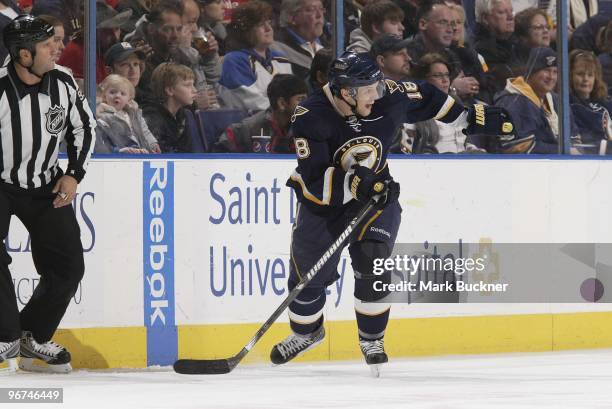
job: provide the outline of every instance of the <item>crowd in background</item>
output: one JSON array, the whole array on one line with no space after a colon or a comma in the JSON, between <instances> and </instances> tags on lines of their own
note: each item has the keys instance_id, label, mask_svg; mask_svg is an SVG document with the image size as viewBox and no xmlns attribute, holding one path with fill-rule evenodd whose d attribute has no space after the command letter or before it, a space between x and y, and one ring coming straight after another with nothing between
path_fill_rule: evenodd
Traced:
<instances>
[{"instance_id":1,"label":"crowd in background","mask_svg":"<svg viewBox=\"0 0 612 409\"><path fill-rule=\"evenodd\" d=\"M235 152L289 153L295 151L289 130L292 111L308 94L318 91L327 81L327 70L332 59L330 12L331 3L320 0L96 0L97 54L96 66L98 138L95 153L154 153ZM468 137L460 131L435 120L405 125L398 133L394 151L408 153L558 153L560 140L557 55L556 50L556 0L358 0L344 1L345 49L370 53L390 82L426 81L468 106L480 102L505 108L512 116L518 143L501 147L489 138ZM569 39L571 152L577 154L612 154L611 100L612 82L612 0L570 0L569 5ZM55 27L58 47L57 63L71 69L76 80L84 79L83 0L0 0L0 29L23 11L42 17ZM0 43L0 57L4 62L8 53Z\"/></svg>"}]
</instances>

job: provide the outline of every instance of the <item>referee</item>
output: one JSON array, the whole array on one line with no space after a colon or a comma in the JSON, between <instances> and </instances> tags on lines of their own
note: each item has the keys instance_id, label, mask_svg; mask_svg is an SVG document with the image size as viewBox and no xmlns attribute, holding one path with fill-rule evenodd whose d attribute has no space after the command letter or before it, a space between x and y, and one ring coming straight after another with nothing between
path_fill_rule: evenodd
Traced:
<instances>
[{"instance_id":1,"label":"referee","mask_svg":"<svg viewBox=\"0 0 612 409\"><path fill-rule=\"evenodd\" d=\"M35 361L43 361L45 370L56 372L71 371L69 351L51 340L84 273L84 260L79 227L71 204L76 195L77 185L82 179L95 142L95 121L86 101L69 72L53 62L58 49L54 41L54 27L39 18L28 15L20 15L3 29L4 42L10 53L8 65L0 69L0 236L7 237L11 215L18 216L30 234L33 261L41 279L27 305L19 313L9 267L11 259L4 246L0 247L0 361L20 357L19 368L32 371ZM58 151L62 140L67 145L68 169L64 172L58 165Z\"/></svg>"}]
</instances>

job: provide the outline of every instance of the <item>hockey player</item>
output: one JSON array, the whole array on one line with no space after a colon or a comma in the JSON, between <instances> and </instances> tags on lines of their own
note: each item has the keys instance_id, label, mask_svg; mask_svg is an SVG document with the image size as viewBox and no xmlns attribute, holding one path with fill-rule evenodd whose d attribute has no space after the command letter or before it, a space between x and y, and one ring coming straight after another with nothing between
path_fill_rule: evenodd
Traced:
<instances>
[{"instance_id":1,"label":"hockey player","mask_svg":"<svg viewBox=\"0 0 612 409\"><path fill-rule=\"evenodd\" d=\"M299 202L291 243L291 267L288 286L293 289L344 229L348 223L370 198L379 194L381 183L387 184L386 193L378 200L377 208L355 232L349 240L349 252L355 277L355 308L360 348L368 365L377 373L378 366L388 361L383 342L391 305L383 301L387 293L374 291L374 280L389 282L391 273L373 275L373 259L390 257L400 223L401 208L398 202L401 187L391 177L386 157L396 131L400 125L434 118L473 133L508 135L513 128L504 111L498 108L478 106L467 111L452 98L425 82L397 82L384 78L377 65L368 55L347 52L333 62L329 74L329 83L297 106L292 121L298 165L286 184L295 190ZM336 268L340 259L339 250L323 267L289 307L289 317L292 334L272 348L271 357L272 363L283 364L322 342L325 335L322 314L326 298L325 288L339 278Z\"/></svg>"}]
</instances>

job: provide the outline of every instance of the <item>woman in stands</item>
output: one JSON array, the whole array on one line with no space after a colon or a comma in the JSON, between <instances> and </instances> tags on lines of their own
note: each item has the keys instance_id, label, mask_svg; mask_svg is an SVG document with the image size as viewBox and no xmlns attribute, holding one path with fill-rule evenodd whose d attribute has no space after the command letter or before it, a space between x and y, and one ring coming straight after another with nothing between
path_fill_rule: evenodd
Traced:
<instances>
[{"instance_id":1,"label":"woman in stands","mask_svg":"<svg viewBox=\"0 0 612 409\"><path fill-rule=\"evenodd\" d=\"M407 135L402 141L402 150L408 154L411 150L415 153L476 153L485 152L467 141L464 133L452 126L434 119L415 123L413 129L408 128ZM450 88L451 65L443 56L436 53L428 53L423 56L411 70L412 76L417 79L423 79L435 86L443 92L448 93ZM412 146L411 135L414 139L414 146Z\"/></svg>"},{"instance_id":2,"label":"woman in stands","mask_svg":"<svg viewBox=\"0 0 612 409\"><path fill-rule=\"evenodd\" d=\"M265 110L270 106L265 90L275 74L281 73L292 74L291 67L287 59L268 47L273 43L272 12L271 6L259 0L255 0L239 6L233 10L232 19L228 27L228 35L226 39L226 50L229 51L224 58L221 78L219 82L219 95L225 106L246 111L260 111Z\"/></svg>"},{"instance_id":3,"label":"woman in stands","mask_svg":"<svg viewBox=\"0 0 612 409\"><path fill-rule=\"evenodd\" d=\"M571 81L570 82L571 91L570 104L583 143L594 146L590 149L584 149L590 153L605 153L607 142L602 145L601 141L612 140L612 123L611 119L612 107L612 102L608 97L607 85L602 79L602 67L596 55L590 51L586 51L577 49L572 51L569 56Z\"/></svg>"}]
</instances>

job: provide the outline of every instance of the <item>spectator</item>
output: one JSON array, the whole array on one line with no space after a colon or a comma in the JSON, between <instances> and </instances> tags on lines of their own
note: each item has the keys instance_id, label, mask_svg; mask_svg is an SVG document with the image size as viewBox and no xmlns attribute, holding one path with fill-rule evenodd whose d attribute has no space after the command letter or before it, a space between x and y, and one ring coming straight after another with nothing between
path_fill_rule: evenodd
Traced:
<instances>
[{"instance_id":1,"label":"spectator","mask_svg":"<svg viewBox=\"0 0 612 409\"><path fill-rule=\"evenodd\" d=\"M601 140L612 140L612 122L610 118L612 111L612 102L608 98L607 86L602 79L602 70L598 59L591 51L574 50L569 54L570 74L571 78L570 85L571 90L570 103L578 131L584 144L593 145L592 149L588 150L589 153L598 153Z\"/></svg>"},{"instance_id":2,"label":"spectator","mask_svg":"<svg viewBox=\"0 0 612 409\"><path fill-rule=\"evenodd\" d=\"M101 101L97 106L97 120L95 153L160 153L160 146L143 119L142 112L134 100L135 89L132 83L123 76L112 74L105 78L99 86L99 91L101 95Z\"/></svg>"},{"instance_id":3,"label":"spectator","mask_svg":"<svg viewBox=\"0 0 612 409\"><path fill-rule=\"evenodd\" d=\"M513 6L511 0L476 0L475 4L476 22L474 47L479 54L484 58L493 77L493 81L492 85L495 91L503 89L507 78L513 77L513 71L510 64L517 59L516 43L512 37L514 30Z\"/></svg>"},{"instance_id":4,"label":"spectator","mask_svg":"<svg viewBox=\"0 0 612 409\"><path fill-rule=\"evenodd\" d=\"M599 10L599 0L570 0L569 5L568 35L571 37L573 32L580 26L585 23L587 19L597 14ZM547 15L550 16L550 21L556 26L557 4L558 0L541 0L535 2L536 4L532 7L538 7L544 10Z\"/></svg>"},{"instance_id":5,"label":"spectator","mask_svg":"<svg viewBox=\"0 0 612 409\"><path fill-rule=\"evenodd\" d=\"M223 0L198 0L200 7L200 17L198 21L198 26L206 32L209 32L213 34L218 44L220 56L225 54L225 39L227 35L226 27L223 23L225 9Z\"/></svg>"},{"instance_id":6,"label":"spectator","mask_svg":"<svg viewBox=\"0 0 612 409\"><path fill-rule=\"evenodd\" d=\"M255 0L248 3L243 4L234 9L232 21L228 27L228 36L226 40L226 45L229 52L224 57L221 79L219 83L219 95L226 106L246 111L252 110L257 111L264 110L269 107L269 102L266 96L266 90L274 75L281 73L291 73L291 66L287 60L278 53L271 50L270 46L273 42L273 31L270 20L272 10L269 4Z\"/></svg>"},{"instance_id":7,"label":"spectator","mask_svg":"<svg viewBox=\"0 0 612 409\"><path fill-rule=\"evenodd\" d=\"M135 31L125 36L125 40L130 42L134 47L144 49L150 46L150 50L145 61L145 68L138 86L136 101L143 107L148 104L157 102L153 94L151 76L155 68L163 62L175 62L182 65L186 65L194 71L195 85L197 89L201 90L206 88L205 74L183 53L179 49L180 42L183 29L182 24L183 9L181 3L173 0L163 0L148 14L138 24Z\"/></svg>"},{"instance_id":8,"label":"spectator","mask_svg":"<svg viewBox=\"0 0 612 409\"><path fill-rule=\"evenodd\" d=\"M409 40L403 40L391 34L387 34L378 38L372 45L370 52L373 58L377 63L381 71L386 77L395 81L399 81L406 80L410 73L410 67L411 59L406 48L409 44Z\"/></svg>"},{"instance_id":9,"label":"spectator","mask_svg":"<svg viewBox=\"0 0 612 409\"><path fill-rule=\"evenodd\" d=\"M546 14L543 10L535 8L528 8L515 15L515 34L518 45L517 50L517 59L512 62L513 72L520 75L525 73L526 65L531 48L540 47L549 47L551 42L550 29Z\"/></svg>"},{"instance_id":10,"label":"spectator","mask_svg":"<svg viewBox=\"0 0 612 409\"><path fill-rule=\"evenodd\" d=\"M107 74L115 74L120 75L129 80L132 85L136 88L136 100L138 100L138 87L144 67L146 57L143 51L137 49L127 42L121 42L112 46L105 54L104 59L105 67Z\"/></svg>"},{"instance_id":11,"label":"spectator","mask_svg":"<svg viewBox=\"0 0 612 409\"><path fill-rule=\"evenodd\" d=\"M404 30L404 35L406 38L410 38L418 33L418 24L417 13L419 8L424 1L425 0L391 0L400 7L403 13L404 17L402 23Z\"/></svg>"},{"instance_id":12,"label":"spectator","mask_svg":"<svg viewBox=\"0 0 612 409\"><path fill-rule=\"evenodd\" d=\"M183 18L183 33L184 40L180 47L180 51L191 61L193 66L199 65L204 73L207 84L214 85L219 81L221 73L221 64L218 52L219 50L218 44L212 32L206 32L198 27L197 23L200 17L200 7L196 0L183 0L184 9Z\"/></svg>"},{"instance_id":13,"label":"spectator","mask_svg":"<svg viewBox=\"0 0 612 409\"><path fill-rule=\"evenodd\" d=\"M74 35L82 30L83 26L84 7L85 1L81 0L35 0L31 12L32 15L50 15L61 19L63 23L66 32L65 33L68 38L73 38Z\"/></svg>"},{"instance_id":14,"label":"spectator","mask_svg":"<svg viewBox=\"0 0 612 409\"><path fill-rule=\"evenodd\" d=\"M601 29L598 38L597 47L600 52L598 58L603 69L602 74L604 82L607 83L609 95L612 93L612 19L607 25Z\"/></svg>"},{"instance_id":15,"label":"spectator","mask_svg":"<svg viewBox=\"0 0 612 409\"><path fill-rule=\"evenodd\" d=\"M305 78L308 74L312 61L317 51L324 47L321 38L325 22L325 15L326 11L321 0L283 0L281 6L280 24L281 30L277 34L276 40L271 48L286 55L291 64L292 72L300 78Z\"/></svg>"},{"instance_id":16,"label":"spectator","mask_svg":"<svg viewBox=\"0 0 612 409\"><path fill-rule=\"evenodd\" d=\"M505 108L510 114L513 120L515 131L519 138L535 135L535 145L532 153L558 153L559 146L558 144L559 134L557 110L558 106L558 98L553 93L557 83L557 65L556 54L552 49L543 47L531 49L527 66L527 73L525 77L521 76L508 80L506 88L495 98L495 105ZM578 136L575 127L572 121L572 137Z\"/></svg>"},{"instance_id":17,"label":"spectator","mask_svg":"<svg viewBox=\"0 0 612 409\"><path fill-rule=\"evenodd\" d=\"M408 127L407 137L402 140L402 150L408 154L412 150L416 153L479 153L486 152L467 141L467 136L460 130L453 126L433 119L413 124L414 131ZM445 93L449 93L450 85L451 66L444 56L434 53L430 53L423 56L413 70L413 78L427 81ZM414 137L414 142L410 142L410 137Z\"/></svg>"},{"instance_id":18,"label":"spectator","mask_svg":"<svg viewBox=\"0 0 612 409\"><path fill-rule=\"evenodd\" d=\"M54 27L54 41L56 45L57 49L57 54L55 59L56 63L60 58L65 48L65 42L64 44L65 37L65 33L64 26L62 20L53 16L47 15L39 15L38 17Z\"/></svg>"},{"instance_id":19,"label":"spectator","mask_svg":"<svg viewBox=\"0 0 612 409\"><path fill-rule=\"evenodd\" d=\"M18 16L21 12L17 5L11 0L0 0L0 33L4 28L5 26ZM3 38L0 35L0 62L4 62L8 55L8 49L5 47Z\"/></svg>"},{"instance_id":20,"label":"spectator","mask_svg":"<svg viewBox=\"0 0 612 409\"><path fill-rule=\"evenodd\" d=\"M402 21L404 18L404 14L401 8L393 2L386 0L369 3L364 9L361 15L361 27L356 29L351 32L347 51L358 52L369 52L374 41L386 34L391 34L403 39L404 28Z\"/></svg>"},{"instance_id":21,"label":"spectator","mask_svg":"<svg viewBox=\"0 0 612 409\"><path fill-rule=\"evenodd\" d=\"M460 73L459 78L469 78L466 80L460 81L456 80L453 89L458 90L464 89L462 100L463 104L469 104L479 100L490 104L493 100L495 90L492 84L493 80L488 72L488 67L484 58L476 52L471 43L465 37L465 32L466 14L463 6L446 1L455 19L450 23L453 30L453 39L450 49L456 56L460 64ZM469 88L465 89L470 85L469 77L475 78L479 84L479 93L471 95Z\"/></svg>"},{"instance_id":22,"label":"spectator","mask_svg":"<svg viewBox=\"0 0 612 409\"><path fill-rule=\"evenodd\" d=\"M599 0L599 10L597 14L589 18L581 25L576 28L570 39L570 49L580 49L594 52L599 55L600 51L597 47L597 38L601 29L607 26L612 19L612 0Z\"/></svg>"},{"instance_id":23,"label":"spectator","mask_svg":"<svg viewBox=\"0 0 612 409\"><path fill-rule=\"evenodd\" d=\"M333 59L333 54L330 48L324 48L317 51L317 52L313 60L308 77L307 83L309 88L309 94L323 87L328 81L328 71Z\"/></svg>"},{"instance_id":24,"label":"spectator","mask_svg":"<svg viewBox=\"0 0 612 409\"><path fill-rule=\"evenodd\" d=\"M96 84L100 83L106 75L104 67L103 56L106 51L114 44L118 42L120 37L120 27L127 22L131 14L130 10L119 13L106 4L103 0L97 0L96 5L97 50L96 59ZM65 66L72 70L74 77L78 79L84 79L84 57L85 53L84 40L84 34L81 29L67 45L59 59L58 64Z\"/></svg>"},{"instance_id":25,"label":"spectator","mask_svg":"<svg viewBox=\"0 0 612 409\"><path fill-rule=\"evenodd\" d=\"M198 28L197 21L199 20L200 12L199 5L196 0L182 0L183 8L183 13L182 17L183 29L179 42L179 48L178 52L181 56L181 60L189 61L189 66L193 69L196 76L196 88L197 92L196 101L197 108L203 110L218 107L217 96L213 86L218 82L221 72L221 64L218 52L218 45L212 33L207 33L202 29Z\"/></svg>"},{"instance_id":26,"label":"spectator","mask_svg":"<svg viewBox=\"0 0 612 409\"><path fill-rule=\"evenodd\" d=\"M454 13L449 6L441 2L426 3L419 10L419 32L408 46L408 51L413 61L418 61L424 55L428 53L435 53L443 55L453 68L451 72L452 78L451 89L453 94L469 102L480 92L480 84L478 80L482 74L482 67L477 55L473 50L464 47L460 51L466 64L465 71L461 60L456 52L450 49L454 36L454 26L456 26ZM470 75L466 76L466 70Z\"/></svg>"},{"instance_id":27,"label":"spectator","mask_svg":"<svg viewBox=\"0 0 612 409\"><path fill-rule=\"evenodd\" d=\"M307 86L303 80L291 74L277 74L268 85L267 91L270 107L266 110L245 119L241 122L230 126L221 136L216 146L216 151L228 152L295 153L294 139L289 136L290 121L297 105L307 97Z\"/></svg>"},{"instance_id":28,"label":"spectator","mask_svg":"<svg viewBox=\"0 0 612 409\"><path fill-rule=\"evenodd\" d=\"M194 73L189 67L171 62L165 62L156 67L151 76L153 96L160 102L143 105L143 115L149 128L157 140L163 153L185 153L192 152L191 136L186 125L185 111L194 101L196 90L194 86Z\"/></svg>"},{"instance_id":29,"label":"spectator","mask_svg":"<svg viewBox=\"0 0 612 409\"><path fill-rule=\"evenodd\" d=\"M130 17L123 27L126 32L130 32L134 31L137 25L139 20L143 18L146 14L150 12L150 8L147 6L147 2L138 0L119 0L115 9L120 12L127 10L133 11Z\"/></svg>"}]
</instances>

